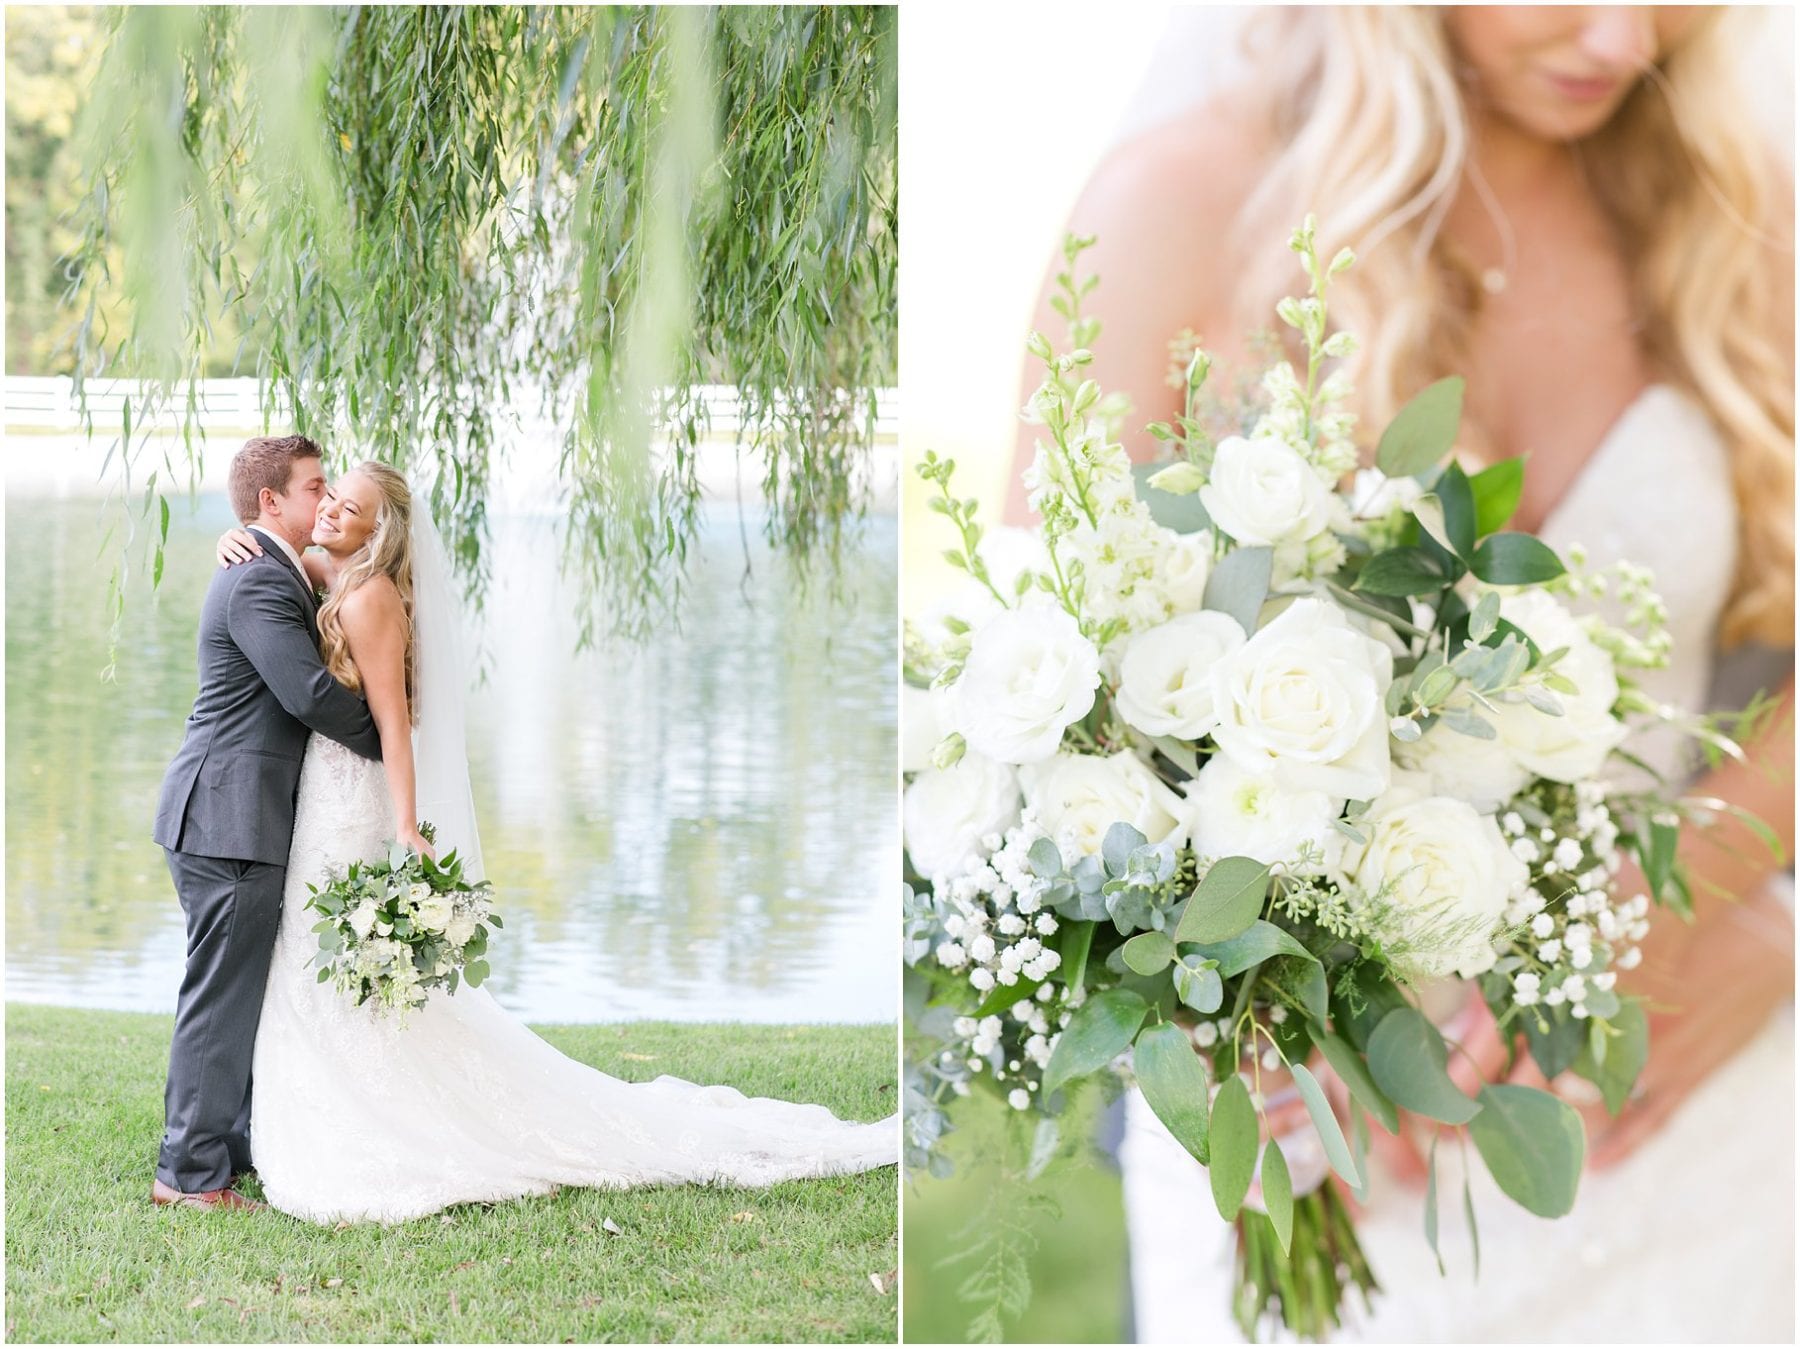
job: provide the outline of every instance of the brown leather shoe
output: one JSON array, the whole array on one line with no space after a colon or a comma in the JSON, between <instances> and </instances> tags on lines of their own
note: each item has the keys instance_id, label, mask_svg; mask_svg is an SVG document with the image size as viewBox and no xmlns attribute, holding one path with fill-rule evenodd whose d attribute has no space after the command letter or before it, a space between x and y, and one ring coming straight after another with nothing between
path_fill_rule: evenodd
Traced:
<instances>
[{"instance_id":1,"label":"brown leather shoe","mask_svg":"<svg viewBox=\"0 0 1800 1349\"><path fill-rule=\"evenodd\" d=\"M154 1204L161 1206L182 1206L206 1209L229 1208L253 1210L262 1209L265 1205L249 1199L229 1188L206 1192L187 1193L178 1191L157 1179L153 1181L151 1197Z\"/></svg>"}]
</instances>

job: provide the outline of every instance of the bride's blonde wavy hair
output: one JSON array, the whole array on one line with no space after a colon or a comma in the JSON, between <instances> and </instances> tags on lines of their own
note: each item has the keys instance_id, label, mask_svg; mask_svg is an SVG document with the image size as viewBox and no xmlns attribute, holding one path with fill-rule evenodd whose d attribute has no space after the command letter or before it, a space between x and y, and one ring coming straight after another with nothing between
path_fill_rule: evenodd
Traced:
<instances>
[{"instance_id":1,"label":"bride's blonde wavy hair","mask_svg":"<svg viewBox=\"0 0 1800 1349\"><path fill-rule=\"evenodd\" d=\"M1646 74L1605 127L1579 143L1585 172L1623 247L1645 351L1662 376L1702 404L1729 445L1741 526L1737 577L1722 620L1721 639L1791 645L1794 625L1794 392L1781 341L1791 294L1770 282L1767 249L1792 249L1791 229L1778 196L1789 184L1736 94L1741 49L1730 40L1739 20L1715 9L1706 12ZM1359 263L1332 288L1334 317L1363 343L1351 363L1364 433L1374 435L1411 394L1438 377L1466 368L1469 327L1481 297L1479 280L1442 239L1440 225L1468 165L1470 133L1455 55L1440 12L1428 6L1368 6L1266 11L1245 30L1275 159L1236 220L1236 256L1256 260L1237 291L1236 332L1264 325L1275 300L1293 290L1293 259L1267 249L1306 209L1317 213L1321 256L1349 244Z\"/></svg>"},{"instance_id":2,"label":"bride's blonde wavy hair","mask_svg":"<svg viewBox=\"0 0 1800 1349\"><path fill-rule=\"evenodd\" d=\"M405 689L410 719L416 724L413 617L412 498L405 477L381 461L365 461L351 470L369 477L376 485L381 497L373 532L338 577L318 616L323 661L333 677L353 691L361 691L362 680L351 658L342 625L341 610L345 598L378 574L390 577L400 595L406 619Z\"/></svg>"}]
</instances>

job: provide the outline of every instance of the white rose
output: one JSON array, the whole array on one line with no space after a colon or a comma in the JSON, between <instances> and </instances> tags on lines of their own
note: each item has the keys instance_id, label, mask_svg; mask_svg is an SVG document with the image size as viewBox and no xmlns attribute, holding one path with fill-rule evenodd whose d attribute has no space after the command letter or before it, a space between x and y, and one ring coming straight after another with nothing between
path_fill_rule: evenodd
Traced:
<instances>
[{"instance_id":1,"label":"white rose","mask_svg":"<svg viewBox=\"0 0 1800 1349\"><path fill-rule=\"evenodd\" d=\"M348 921L352 929L360 940L366 941L375 927L377 916L376 906L371 900L364 900L351 914Z\"/></svg>"},{"instance_id":2,"label":"white rose","mask_svg":"<svg viewBox=\"0 0 1800 1349\"><path fill-rule=\"evenodd\" d=\"M454 913L454 908L448 896L434 896L419 905L414 916L416 924L420 927L433 932L442 932Z\"/></svg>"},{"instance_id":3,"label":"white rose","mask_svg":"<svg viewBox=\"0 0 1800 1349\"><path fill-rule=\"evenodd\" d=\"M1170 606L1177 613L1187 613L1200 609L1212 567L1213 541L1210 532L1204 531L1188 534L1179 534L1167 529L1166 547L1160 560L1158 577Z\"/></svg>"},{"instance_id":4,"label":"white rose","mask_svg":"<svg viewBox=\"0 0 1800 1349\"><path fill-rule=\"evenodd\" d=\"M1392 655L1387 647L1358 630L1338 607L1317 598L1301 598L1213 667L1215 710L1219 720L1212 734L1222 751L1250 775L1271 776L1288 791L1315 790L1348 799L1371 800L1388 787L1390 768L1387 721L1383 701L1392 676Z\"/></svg>"},{"instance_id":5,"label":"white rose","mask_svg":"<svg viewBox=\"0 0 1800 1349\"><path fill-rule=\"evenodd\" d=\"M966 752L960 761L948 769L926 769L905 790L903 803L905 846L916 870L925 877L960 871L969 856L978 851L982 836L1008 831L1020 818L1020 790L1014 770L974 752Z\"/></svg>"},{"instance_id":6,"label":"white rose","mask_svg":"<svg viewBox=\"0 0 1800 1349\"><path fill-rule=\"evenodd\" d=\"M1200 500L1215 524L1241 545L1268 545L1311 538L1328 525L1333 495L1304 458L1287 443L1279 439L1230 437L1217 445L1208 483L1199 490Z\"/></svg>"},{"instance_id":7,"label":"white rose","mask_svg":"<svg viewBox=\"0 0 1800 1349\"><path fill-rule=\"evenodd\" d=\"M408 890L408 897L413 904L417 905L429 898L434 892L431 886L423 881L410 886Z\"/></svg>"},{"instance_id":8,"label":"white rose","mask_svg":"<svg viewBox=\"0 0 1800 1349\"><path fill-rule=\"evenodd\" d=\"M1359 519L1379 518L1401 509L1409 509L1424 493L1424 487L1413 477L1390 478L1378 469L1361 469L1355 474L1348 504L1352 514Z\"/></svg>"},{"instance_id":9,"label":"white rose","mask_svg":"<svg viewBox=\"0 0 1800 1349\"><path fill-rule=\"evenodd\" d=\"M970 749L1003 763L1020 764L1043 761L1055 753L1066 728L1090 711L1100 679L1099 653L1067 612L1041 597L994 616L973 634L970 653L953 687L952 714Z\"/></svg>"},{"instance_id":10,"label":"white rose","mask_svg":"<svg viewBox=\"0 0 1800 1349\"><path fill-rule=\"evenodd\" d=\"M1378 921L1376 934L1388 947L1398 966L1412 977L1431 978L1452 974L1468 979L1491 967L1496 957L1493 941L1510 898L1528 884L1528 869L1510 853L1494 819L1459 800L1423 794L1418 781L1409 779L1376 800L1360 827L1369 840L1365 846L1350 842L1344 856L1345 871L1371 896L1388 884L1387 913Z\"/></svg>"},{"instance_id":11,"label":"white rose","mask_svg":"<svg viewBox=\"0 0 1800 1349\"><path fill-rule=\"evenodd\" d=\"M1412 744L1400 744L1394 751L1400 765L1429 777L1432 793L1464 800L1483 813L1495 811L1524 788L1532 777L1502 740L1471 737L1439 722Z\"/></svg>"},{"instance_id":12,"label":"white rose","mask_svg":"<svg viewBox=\"0 0 1800 1349\"><path fill-rule=\"evenodd\" d=\"M1147 735L1197 739L1210 732L1217 719L1211 669L1221 658L1244 645L1246 637L1236 619L1216 611L1183 614L1132 638L1121 663L1117 710L1127 723Z\"/></svg>"},{"instance_id":13,"label":"white rose","mask_svg":"<svg viewBox=\"0 0 1800 1349\"><path fill-rule=\"evenodd\" d=\"M1066 854L1098 854L1107 830L1118 821L1134 825L1152 844L1168 840L1179 847L1185 840L1182 802L1145 764L1129 751L1103 757L1060 753L1045 764L1030 766L1019 773L1027 802L1036 812L1041 825Z\"/></svg>"},{"instance_id":14,"label":"white rose","mask_svg":"<svg viewBox=\"0 0 1800 1349\"><path fill-rule=\"evenodd\" d=\"M1567 784L1595 776L1612 750L1624 740L1628 728L1610 712L1618 697L1618 683L1611 657L1589 638L1579 623L1565 607L1543 591L1523 591L1502 598L1501 615L1525 631L1543 652L1566 646L1570 649L1554 668L1577 686L1576 694L1557 693L1564 710L1561 717L1542 712L1523 702L1498 705L1493 719L1502 742L1520 765L1534 774Z\"/></svg>"},{"instance_id":15,"label":"white rose","mask_svg":"<svg viewBox=\"0 0 1800 1349\"><path fill-rule=\"evenodd\" d=\"M1245 856L1270 864L1290 862L1307 842L1329 857L1338 851L1340 835L1331 825L1343 812L1345 801L1320 791L1288 791L1271 779L1252 776L1223 755L1215 755L1183 789L1190 804L1190 834L1195 850L1204 857Z\"/></svg>"},{"instance_id":16,"label":"white rose","mask_svg":"<svg viewBox=\"0 0 1800 1349\"><path fill-rule=\"evenodd\" d=\"M949 690L945 688L925 689L906 684L902 691L901 718L902 773L915 773L930 767L932 752L951 730Z\"/></svg>"},{"instance_id":17,"label":"white rose","mask_svg":"<svg viewBox=\"0 0 1800 1349\"><path fill-rule=\"evenodd\" d=\"M445 928L445 937L453 946L460 948L465 945L473 938L477 924L472 915L463 914L453 917Z\"/></svg>"}]
</instances>

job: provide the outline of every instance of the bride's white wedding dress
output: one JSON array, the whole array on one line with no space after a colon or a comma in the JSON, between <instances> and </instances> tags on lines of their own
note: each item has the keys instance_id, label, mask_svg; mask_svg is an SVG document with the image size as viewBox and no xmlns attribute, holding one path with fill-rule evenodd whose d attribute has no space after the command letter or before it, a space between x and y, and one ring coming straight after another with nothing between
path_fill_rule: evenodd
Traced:
<instances>
[{"instance_id":1,"label":"bride's white wedding dress","mask_svg":"<svg viewBox=\"0 0 1800 1349\"><path fill-rule=\"evenodd\" d=\"M751 1186L861 1171L898 1163L898 1116L876 1123L843 1122L821 1106L746 1096L728 1086L701 1086L665 1075L639 1084L615 1078L557 1052L481 989L436 990L404 1026L371 1003L358 1008L334 985L317 983L315 915L305 908L309 890L352 862L382 858L397 832L384 767L316 734L304 753L278 936L254 1047L251 1154L268 1201L278 1210L316 1222L410 1220L458 1203L504 1201L568 1186L607 1188L706 1182ZM456 850L472 880L484 877L464 739L463 689L469 670L455 585L441 540L422 507L413 511L414 669L418 722L413 741L419 818L436 824L441 853Z\"/></svg>"},{"instance_id":2,"label":"bride's white wedding dress","mask_svg":"<svg viewBox=\"0 0 1800 1349\"><path fill-rule=\"evenodd\" d=\"M1371 1316L1359 1316L1335 1339L1372 1342L1663 1342L1792 1341L1794 1337L1794 1044L1791 1008L1778 1016L1696 1091L1661 1129L1620 1165L1584 1175L1574 1213L1555 1222L1536 1218L1500 1194L1477 1157L1470 1155L1480 1246L1479 1281L1462 1216L1463 1156L1448 1138L1439 1148L1440 1237L1449 1277L1441 1277L1423 1235L1423 1195L1375 1169L1359 1233L1382 1290ZM1653 385L1617 421L1540 534L1555 547L1584 543L1596 567L1626 557L1651 568L1668 607L1675 652L1670 666L1644 681L1659 698L1688 708L1702 707L1713 675L1716 624L1732 580L1737 517L1725 447L1702 413L1673 388ZM1206 1177L1132 1091L1120 1153L1127 1210L1136 1330L1140 1342L1222 1342L1241 1338L1227 1308L1233 1232L1216 1217ZM1679 746L1666 742L1632 746L1661 767L1677 767ZM1729 996L1729 990L1707 988L1695 996Z\"/></svg>"},{"instance_id":3,"label":"bride's white wedding dress","mask_svg":"<svg viewBox=\"0 0 1800 1349\"><path fill-rule=\"evenodd\" d=\"M624 1082L562 1055L497 1003L485 989L438 990L405 1024L316 981L316 915L304 909L308 888L351 861L383 857L395 829L383 768L316 734L305 754L279 933L255 1047L251 1151L263 1189L275 1209L317 1222L410 1220L459 1202L508 1200L565 1185L606 1188L711 1181L749 1186L870 1169L897 1161L899 1137L894 1123L842 1122L821 1106L746 1097L728 1086L700 1086L667 1076L645 1083Z\"/></svg>"}]
</instances>

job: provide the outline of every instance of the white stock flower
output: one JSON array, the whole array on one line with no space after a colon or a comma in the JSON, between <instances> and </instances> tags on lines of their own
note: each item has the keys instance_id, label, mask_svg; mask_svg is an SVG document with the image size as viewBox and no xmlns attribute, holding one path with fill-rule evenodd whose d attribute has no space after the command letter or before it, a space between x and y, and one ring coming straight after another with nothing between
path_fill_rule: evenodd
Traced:
<instances>
[{"instance_id":1,"label":"white stock flower","mask_svg":"<svg viewBox=\"0 0 1800 1349\"><path fill-rule=\"evenodd\" d=\"M1391 769L1384 698L1392 676L1392 655L1387 647L1358 630L1334 604L1315 598L1301 598L1213 667L1218 723L1212 734L1222 750L1247 773L1269 777L1289 791L1316 790L1348 799L1371 800L1387 788Z\"/></svg>"},{"instance_id":2,"label":"white stock flower","mask_svg":"<svg viewBox=\"0 0 1800 1349\"><path fill-rule=\"evenodd\" d=\"M1375 935L1395 948L1395 959L1415 977L1474 976L1490 968L1497 957L1492 941L1512 894L1523 889L1529 877L1525 866L1510 854L1492 816L1479 814L1466 803L1446 797L1425 795L1415 780L1397 784L1373 804L1360 826L1369 843L1350 843L1345 852L1344 869L1371 896L1386 887L1387 908L1377 920Z\"/></svg>"},{"instance_id":3,"label":"white stock flower","mask_svg":"<svg viewBox=\"0 0 1800 1349\"><path fill-rule=\"evenodd\" d=\"M1212 668L1222 657L1245 644L1245 634L1236 620L1220 612L1204 611L1183 614L1132 638L1121 661L1117 710L1128 724L1147 735L1197 739L1209 732L1217 720Z\"/></svg>"},{"instance_id":4,"label":"white stock flower","mask_svg":"<svg viewBox=\"0 0 1800 1349\"><path fill-rule=\"evenodd\" d=\"M1533 774L1568 784L1597 774L1609 753L1626 738L1627 727L1610 712L1618 696L1618 682L1611 657L1590 639L1575 617L1558 601L1542 591L1523 591L1503 597L1500 614L1525 631L1545 653L1565 645L1570 650L1553 668L1576 684L1576 694L1558 693L1563 712L1559 717L1541 712L1524 702L1498 705L1493 719L1503 743L1516 760Z\"/></svg>"},{"instance_id":5,"label":"white stock flower","mask_svg":"<svg viewBox=\"0 0 1800 1349\"><path fill-rule=\"evenodd\" d=\"M1121 821L1135 826L1152 844L1168 840L1179 846L1185 839L1182 801L1129 750L1109 756L1059 754L1044 764L1027 767L1020 774L1027 802L1046 832L1066 854L1098 854L1108 828Z\"/></svg>"},{"instance_id":6,"label":"white stock flower","mask_svg":"<svg viewBox=\"0 0 1800 1349\"><path fill-rule=\"evenodd\" d=\"M997 614L973 634L972 646L962 673L953 686L953 718L971 750L1003 763L1019 764L1039 762L1055 754L1065 729L1090 711L1100 679L1099 653L1067 612L1041 598Z\"/></svg>"},{"instance_id":7,"label":"white stock flower","mask_svg":"<svg viewBox=\"0 0 1800 1349\"><path fill-rule=\"evenodd\" d=\"M949 769L925 769L906 789L903 800L905 846L916 870L925 877L960 871L969 858L981 850L980 840L988 834L1003 834L1020 820L1020 790L1012 768L974 752L968 752Z\"/></svg>"},{"instance_id":8,"label":"white stock flower","mask_svg":"<svg viewBox=\"0 0 1800 1349\"><path fill-rule=\"evenodd\" d=\"M1341 814L1345 801L1320 791L1288 791L1269 779L1252 776L1223 755L1215 755L1184 789L1190 805L1189 818L1191 842L1198 854L1215 858L1239 854L1269 864L1291 861L1309 841L1322 853L1333 847L1337 834L1331 823Z\"/></svg>"},{"instance_id":9,"label":"white stock flower","mask_svg":"<svg viewBox=\"0 0 1800 1349\"><path fill-rule=\"evenodd\" d=\"M1240 545L1268 545L1311 538L1325 528L1330 518L1332 494L1304 458L1284 441L1269 437L1228 437L1217 445L1208 483L1199 490L1200 500L1215 524Z\"/></svg>"}]
</instances>

